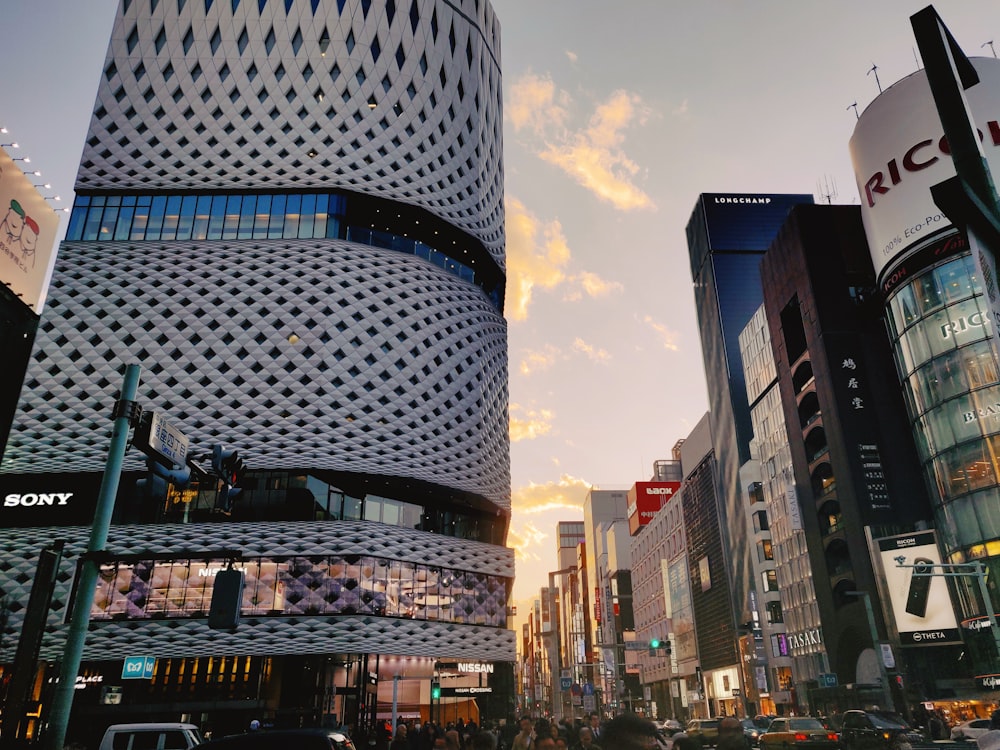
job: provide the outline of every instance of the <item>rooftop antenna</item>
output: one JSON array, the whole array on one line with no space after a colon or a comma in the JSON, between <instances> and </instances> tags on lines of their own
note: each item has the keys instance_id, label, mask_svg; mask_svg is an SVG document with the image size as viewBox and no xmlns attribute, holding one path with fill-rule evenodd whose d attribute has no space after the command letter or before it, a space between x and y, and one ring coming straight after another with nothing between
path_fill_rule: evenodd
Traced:
<instances>
[{"instance_id":1,"label":"rooftop antenna","mask_svg":"<svg viewBox=\"0 0 1000 750\"><path fill-rule=\"evenodd\" d=\"M869 70L867 74L875 73L875 78L880 94L884 92L883 91L877 74L877 65L873 63L872 67Z\"/></svg>"},{"instance_id":2,"label":"rooftop antenna","mask_svg":"<svg viewBox=\"0 0 1000 750\"><path fill-rule=\"evenodd\" d=\"M857 102L854 102L845 109L851 110L849 109L853 108L854 110L856 115L856 119L859 119L858 108Z\"/></svg>"},{"instance_id":3,"label":"rooftop antenna","mask_svg":"<svg viewBox=\"0 0 1000 750\"><path fill-rule=\"evenodd\" d=\"M989 46L995 59L997 58L997 54L995 50L993 40L990 40L981 45L981 48Z\"/></svg>"},{"instance_id":4,"label":"rooftop antenna","mask_svg":"<svg viewBox=\"0 0 1000 750\"><path fill-rule=\"evenodd\" d=\"M833 205L833 200L837 198L838 194L835 182L829 176L824 176L823 180L817 183L817 196L821 199L820 203L825 203L829 205Z\"/></svg>"}]
</instances>

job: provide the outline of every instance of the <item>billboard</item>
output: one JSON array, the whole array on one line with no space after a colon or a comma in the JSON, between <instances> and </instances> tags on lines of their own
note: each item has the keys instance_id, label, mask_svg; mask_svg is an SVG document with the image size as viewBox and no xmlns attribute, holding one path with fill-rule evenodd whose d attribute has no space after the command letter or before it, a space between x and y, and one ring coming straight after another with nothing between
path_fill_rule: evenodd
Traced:
<instances>
[{"instance_id":1,"label":"billboard","mask_svg":"<svg viewBox=\"0 0 1000 750\"><path fill-rule=\"evenodd\" d=\"M937 645L945 643L961 643L961 637L949 594L945 575L919 575L925 573L941 572L941 562L934 531L923 532L884 538L876 540L892 611L901 645Z\"/></svg>"},{"instance_id":2,"label":"billboard","mask_svg":"<svg viewBox=\"0 0 1000 750\"><path fill-rule=\"evenodd\" d=\"M4 149L0 147L0 282L4 283L27 305L39 315L45 299L50 272L55 259L56 236L59 225L58 216Z\"/></svg>"},{"instance_id":3,"label":"billboard","mask_svg":"<svg viewBox=\"0 0 1000 750\"><path fill-rule=\"evenodd\" d=\"M678 481L671 482L638 482L629 490L627 511L630 535L634 536L643 526L649 523L664 504L678 492L682 483Z\"/></svg>"},{"instance_id":4,"label":"billboard","mask_svg":"<svg viewBox=\"0 0 1000 750\"><path fill-rule=\"evenodd\" d=\"M884 274L897 259L952 230L952 224L935 204L930 192L930 187L956 174L925 73L921 70L895 83L874 100L860 116L850 141L850 151L859 193L863 220L873 262L880 283L885 282ZM980 132L983 151L993 175L1000 175L1000 60L992 58L972 58L981 82L965 91L972 117Z\"/></svg>"}]
</instances>

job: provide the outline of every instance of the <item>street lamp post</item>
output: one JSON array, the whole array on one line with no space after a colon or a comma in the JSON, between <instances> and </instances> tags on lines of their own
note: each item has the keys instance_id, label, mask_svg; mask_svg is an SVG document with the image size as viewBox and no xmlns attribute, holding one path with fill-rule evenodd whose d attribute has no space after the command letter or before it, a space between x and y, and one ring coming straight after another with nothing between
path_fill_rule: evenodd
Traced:
<instances>
[{"instance_id":1,"label":"street lamp post","mask_svg":"<svg viewBox=\"0 0 1000 750\"><path fill-rule=\"evenodd\" d=\"M883 693L885 705L888 710L895 710L887 674L883 658L880 652L879 639L870 596L867 591L845 591L846 595L861 597L864 602L873 648L879 669L879 676Z\"/></svg>"}]
</instances>

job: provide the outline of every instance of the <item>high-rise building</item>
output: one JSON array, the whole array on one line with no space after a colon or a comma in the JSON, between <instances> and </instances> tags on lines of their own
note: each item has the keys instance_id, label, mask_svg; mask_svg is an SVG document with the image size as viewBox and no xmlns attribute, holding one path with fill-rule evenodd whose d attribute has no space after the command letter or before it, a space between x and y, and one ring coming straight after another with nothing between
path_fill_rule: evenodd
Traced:
<instances>
[{"instance_id":1,"label":"high-rise building","mask_svg":"<svg viewBox=\"0 0 1000 750\"><path fill-rule=\"evenodd\" d=\"M84 649L85 688L77 692L75 726L101 715L102 688L117 686L126 655L157 657L152 681L121 685L133 719L168 718L167 704L224 732L250 722L349 721L366 728L389 711L395 674L402 713L426 715L432 675L455 675L448 685L491 683L502 708L491 709L490 699L443 698L462 717L506 714L515 639L506 615L515 562L505 542L510 513L499 23L488 0L254 0L167 2L123 0L118 10L76 182L76 199L0 477L5 498L0 585L10 609L7 632L16 633L38 549L54 537L68 542L40 655L57 660L74 567L84 546L105 458L110 412L125 364L142 365L139 405L162 416L190 439L191 453L204 470L214 445L237 451L249 470L239 492L229 492L207 471L189 484L146 482L147 463L134 449L127 456L108 546ZM215 573L232 558L245 574L241 622L234 633L209 633L205 620ZM461 668L474 661L487 665L469 676ZM5 637L1 657L8 662L14 643Z\"/></svg>"},{"instance_id":2,"label":"high-rise building","mask_svg":"<svg viewBox=\"0 0 1000 750\"><path fill-rule=\"evenodd\" d=\"M850 143L865 231L885 311L899 387L905 398L910 427L933 510L936 537L917 551L911 543L881 551L888 590L893 591L892 612L902 642L914 654L922 652L928 632L937 640L962 644L965 656L960 663L976 681L957 682L925 697L943 699L947 693L960 699L992 698L1000 663L993 628L984 626L989 613L1000 607L996 589L990 586L991 608L983 600L984 582L1000 574L1000 468L996 447L1000 442L1000 375L994 326L991 322L983 277L966 236L936 204L930 188L956 175L925 72L921 70L889 86L860 116ZM972 58L979 83L967 89L968 110L976 127L981 131L982 154L995 182L1000 174L1000 62L993 58ZM947 613L951 623L931 623L913 613L907 600L918 561L933 568L926 592L927 613ZM922 674L937 677L943 673L931 665ZM953 568L937 567L942 563L958 565ZM948 596L953 583L957 596Z\"/></svg>"},{"instance_id":3,"label":"high-rise building","mask_svg":"<svg viewBox=\"0 0 1000 750\"><path fill-rule=\"evenodd\" d=\"M750 618L750 590L754 588L749 561L752 550L746 529L738 476L740 467L749 460L752 429L738 341L739 335L763 299L758 268L760 261L792 206L813 201L812 196L803 194L704 194L699 197L686 230L707 385L714 458L718 473L717 480L723 494L720 510L720 522L727 535L724 565L731 589L733 617L744 623Z\"/></svg>"}]
</instances>

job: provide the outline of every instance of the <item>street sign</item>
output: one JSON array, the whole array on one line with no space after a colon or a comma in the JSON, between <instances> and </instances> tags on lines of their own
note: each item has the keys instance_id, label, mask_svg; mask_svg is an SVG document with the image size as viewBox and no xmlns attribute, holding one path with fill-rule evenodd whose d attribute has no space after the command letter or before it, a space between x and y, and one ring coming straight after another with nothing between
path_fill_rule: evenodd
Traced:
<instances>
[{"instance_id":1,"label":"street sign","mask_svg":"<svg viewBox=\"0 0 1000 750\"><path fill-rule=\"evenodd\" d=\"M152 679L156 661L155 657L140 656L138 657L126 657L123 664L122 679Z\"/></svg>"},{"instance_id":2,"label":"street sign","mask_svg":"<svg viewBox=\"0 0 1000 750\"><path fill-rule=\"evenodd\" d=\"M560 677L560 687L562 691L566 691L570 690L572 683L572 677Z\"/></svg>"},{"instance_id":3,"label":"street sign","mask_svg":"<svg viewBox=\"0 0 1000 750\"><path fill-rule=\"evenodd\" d=\"M440 687L440 693L441 697L463 697L484 694L491 694L494 688L488 687Z\"/></svg>"},{"instance_id":4,"label":"street sign","mask_svg":"<svg viewBox=\"0 0 1000 750\"><path fill-rule=\"evenodd\" d=\"M585 711L592 712L596 710L596 696L592 695L583 695L583 706Z\"/></svg>"},{"instance_id":5,"label":"street sign","mask_svg":"<svg viewBox=\"0 0 1000 750\"><path fill-rule=\"evenodd\" d=\"M820 673L818 681L820 687L836 687L838 683L837 675L832 673Z\"/></svg>"},{"instance_id":6,"label":"street sign","mask_svg":"<svg viewBox=\"0 0 1000 750\"><path fill-rule=\"evenodd\" d=\"M158 462L170 468L179 469L185 467L189 444L189 439L179 430L171 425L163 418L154 412L144 412L139 425L135 432L133 439L133 446Z\"/></svg>"},{"instance_id":7,"label":"street sign","mask_svg":"<svg viewBox=\"0 0 1000 750\"><path fill-rule=\"evenodd\" d=\"M587 682L583 686L583 696L594 696L594 687L592 683Z\"/></svg>"}]
</instances>

